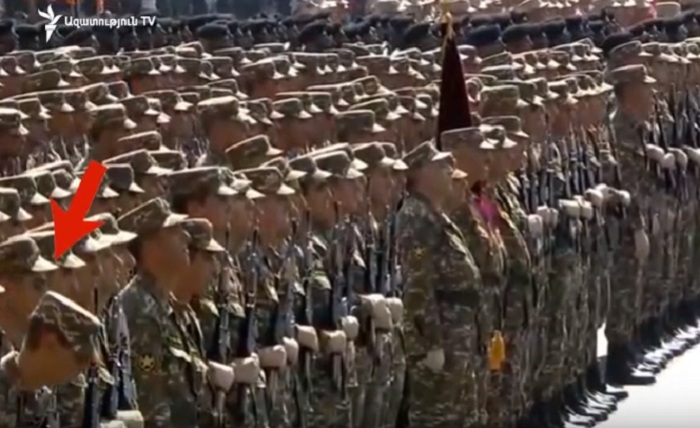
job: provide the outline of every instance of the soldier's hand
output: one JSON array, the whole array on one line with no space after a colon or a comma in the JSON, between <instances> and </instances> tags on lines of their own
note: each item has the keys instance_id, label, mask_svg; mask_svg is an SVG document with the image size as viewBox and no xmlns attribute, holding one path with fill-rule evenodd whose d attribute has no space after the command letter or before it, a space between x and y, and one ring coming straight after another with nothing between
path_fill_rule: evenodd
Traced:
<instances>
[{"instance_id":1,"label":"soldier's hand","mask_svg":"<svg viewBox=\"0 0 700 428\"><path fill-rule=\"evenodd\" d=\"M207 373L209 380L213 386L220 390L227 391L230 389L234 381L234 370L232 367L210 361L208 364L208 371Z\"/></svg>"},{"instance_id":2,"label":"soldier's hand","mask_svg":"<svg viewBox=\"0 0 700 428\"><path fill-rule=\"evenodd\" d=\"M445 362L445 357L443 349L433 349L428 352L422 363L425 366L429 369L434 372L438 372L442 370L444 366Z\"/></svg>"}]
</instances>

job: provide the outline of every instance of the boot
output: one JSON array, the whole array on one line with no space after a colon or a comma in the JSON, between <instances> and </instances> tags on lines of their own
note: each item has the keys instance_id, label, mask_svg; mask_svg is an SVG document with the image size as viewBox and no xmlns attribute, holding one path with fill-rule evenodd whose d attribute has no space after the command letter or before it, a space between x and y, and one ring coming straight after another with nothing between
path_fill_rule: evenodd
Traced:
<instances>
[{"instance_id":1,"label":"boot","mask_svg":"<svg viewBox=\"0 0 700 428\"><path fill-rule=\"evenodd\" d=\"M603 381L603 377L598 362L596 361L590 364L587 370L587 384L593 394L606 400L609 400L615 404L620 401L628 397L628 393L624 389L614 388ZM617 390L617 393L613 392L613 389Z\"/></svg>"},{"instance_id":2,"label":"boot","mask_svg":"<svg viewBox=\"0 0 700 428\"><path fill-rule=\"evenodd\" d=\"M607 415L617 409L617 400L613 398L607 398L601 394L599 395L592 392L591 388L588 387L587 382L588 373L587 372L579 378L578 387L578 393L584 399L588 406Z\"/></svg>"},{"instance_id":3,"label":"boot","mask_svg":"<svg viewBox=\"0 0 700 428\"><path fill-rule=\"evenodd\" d=\"M570 393L574 402L579 403L579 407L575 413L593 418L597 422L601 422L607 419L608 411L597 403L587 398L581 385L581 377L579 376L575 382L570 387Z\"/></svg>"},{"instance_id":4,"label":"boot","mask_svg":"<svg viewBox=\"0 0 700 428\"><path fill-rule=\"evenodd\" d=\"M543 410L545 418L545 428L564 428L564 422L561 411L561 406L557 399L552 399L546 403Z\"/></svg>"},{"instance_id":5,"label":"boot","mask_svg":"<svg viewBox=\"0 0 700 428\"><path fill-rule=\"evenodd\" d=\"M656 382L654 375L647 371L641 370L636 368L636 364L633 353L629 351L626 345L609 345L609 350L607 359L606 378L612 385L650 385Z\"/></svg>"}]
</instances>

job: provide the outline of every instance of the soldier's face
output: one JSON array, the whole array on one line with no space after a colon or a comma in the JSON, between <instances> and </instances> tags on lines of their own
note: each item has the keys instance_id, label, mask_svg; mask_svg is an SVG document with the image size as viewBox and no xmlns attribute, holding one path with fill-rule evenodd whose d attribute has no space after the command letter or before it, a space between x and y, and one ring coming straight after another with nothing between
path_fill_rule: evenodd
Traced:
<instances>
[{"instance_id":1,"label":"soldier's face","mask_svg":"<svg viewBox=\"0 0 700 428\"><path fill-rule=\"evenodd\" d=\"M21 273L23 274L14 275L10 278L3 278L2 283L6 290L0 299L0 327L10 335L23 334L18 329L24 330L25 323L32 311L29 306L36 307L42 294L47 290L47 279L43 274L33 273Z\"/></svg>"},{"instance_id":2,"label":"soldier's face","mask_svg":"<svg viewBox=\"0 0 700 428\"><path fill-rule=\"evenodd\" d=\"M163 184L163 180L161 177L154 175L139 175L137 179L139 186L143 188L145 192L145 199L149 199L157 197L163 196L165 192Z\"/></svg>"},{"instance_id":3,"label":"soldier's face","mask_svg":"<svg viewBox=\"0 0 700 428\"><path fill-rule=\"evenodd\" d=\"M253 202L243 196L235 196L231 201L230 213L229 220L233 233L242 236L247 236L248 232L253 229L255 222L255 206Z\"/></svg>"},{"instance_id":4,"label":"soldier's face","mask_svg":"<svg viewBox=\"0 0 700 428\"><path fill-rule=\"evenodd\" d=\"M426 176L430 183L432 183L431 187L438 189L444 189L444 195L446 196L451 194L452 190L453 180L452 176L454 169L453 162L439 161L437 162L433 162L426 166Z\"/></svg>"},{"instance_id":5,"label":"soldier's face","mask_svg":"<svg viewBox=\"0 0 700 428\"><path fill-rule=\"evenodd\" d=\"M160 251L159 257L164 266L179 266L186 267L190 264L188 246L189 240L188 236L180 226L176 226L160 230L155 236L153 242Z\"/></svg>"},{"instance_id":6,"label":"soldier's face","mask_svg":"<svg viewBox=\"0 0 700 428\"><path fill-rule=\"evenodd\" d=\"M116 275L118 286L122 287L127 284L131 277L136 264L134 257L125 244L117 244L112 246L112 250L117 260L117 265Z\"/></svg>"},{"instance_id":7,"label":"soldier's face","mask_svg":"<svg viewBox=\"0 0 700 428\"><path fill-rule=\"evenodd\" d=\"M390 204L392 199L392 190L395 184L390 169L379 167L381 168L376 168L370 172L368 177L369 183L369 196L372 203L382 207Z\"/></svg>"},{"instance_id":8,"label":"soldier's face","mask_svg":"<svg viewBox=\"0 0 700 428\"><path fill-rule=\"evenodd\" d=\"M305 195L305 197L309 210L314 218L324 218L328 221L332 221L330 216L333 214L333 207L332 205L333 197L329 187L326 183L312 183L307 188Z\"/></svg>"},{"instance_id":9,"label":"soldier's face","mask_svg":"<svg viewBox=\"0 0 700 428\"><path fill-rule=\"evenodd\" d=\"M360 208L360 203L359 205L360 198L358 194L361 188L359 181L348 179L341 179L333 182L331 186L331 190L334 200L339 202L345 212L353 214L359 212Z\"/></svg>"},{"instance_id":10,"label":"soldier's face","mask_svg":"<svg viewBox=\"0 0 700 428\"><path fill-rule=\"evenodd\" d=\"M285 237L289 235L291 228L290 218L292 217L293 206L289 197L278 195L266 195L266 197L259 199L256 203L258 210L258 225L262 228L269 228L272 232L272 236Z\"/></svg>"},{"instance_id":11,"label":"soldier's face","mask_svg":"<svg viewBox=\"0 0 700 428\"><path fill-rule=\"evenodd\" d=\"M77 292L78 288L78 281L74 271L70 269L60 268L47 274L47 285L48 289L64 295L72 299Z\"/></svg>"},{"instance_id":12,"label":"soldier's face","mask_svg":"<svg viewBox=\"0 0 700 428\"><path fill-rule=\"evenodd\" d=\"M225 230L229 221L232 202L231 198L221 196L212 194L206 197L203 203L199 206L197 215L208 219L212 224L214 230Z\"/></svg>"},{"instance_id":13,"label":"soldier's face","mask_svg":"<svg viewBox=\"0 0 700 428\"><path fill-rule=\"evenodd\" d=\"M194 291L195 295L202 295L204 292L210 280L213 276L216 270L216 259L214 253L198 250L190 251L190 263L187 275L183 275L183 279L186 279L186 285L190 291Z\"/></svg>"},{"instance_id":14,"label":"soldier's face","mask_svg":"<svg viewBox=\"0 0 700 428\"><path fill-rule=\"evenodd\" d=\"M32 215L32 219L28 220L27 225L30 229L31 228L37 227L49 221L52 217L50 205L46 204L42 205L28 205L24 208Z\"/></svg>"}]
</instances>

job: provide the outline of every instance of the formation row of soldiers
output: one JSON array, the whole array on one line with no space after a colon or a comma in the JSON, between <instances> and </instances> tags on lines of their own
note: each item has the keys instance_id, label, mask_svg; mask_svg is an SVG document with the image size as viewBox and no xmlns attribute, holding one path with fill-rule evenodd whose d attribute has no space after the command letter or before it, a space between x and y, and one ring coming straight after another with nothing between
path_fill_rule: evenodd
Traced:
<instances>
[{"instance_id":1,"label":"formation row of soldiers","mask_svg":"<svg viewBox=\"0 0 700 428\"><path fill-rule=\"evenodd\" d=\"M162 42L154 32L133 32L129 47L111 55L94 29L63 34L61 48L16 50L14 22L0 27L0 130L0 324L3 352L0 375L2 426L91 427L536 427L593 426L616 408L627 384L650 384L666 363L698 341L698 226L696 170L700 164L697 128L700 38L682 38L693 30L675 5L664 22L682 22L572 40L569 31L546 32L547 46L536 45L530 33L492 20L464 34L450 25L438 25L438 43L389 51L390 45L357 40L342 45L324 44L329 23L314 21L303 31L306 50L293 50L270 34L264 43L236 47L230 26L216 17L199 17L198 27ZM57 258L51 203L68 208L89 164L106 171L86 219L99 227ZM596 333L604 324L608 343L605 371L599 368ZM367 34L377 34L382 21L369 21ZM606 15L606 32L617 28Z\"/></svg>"}]
</instances>

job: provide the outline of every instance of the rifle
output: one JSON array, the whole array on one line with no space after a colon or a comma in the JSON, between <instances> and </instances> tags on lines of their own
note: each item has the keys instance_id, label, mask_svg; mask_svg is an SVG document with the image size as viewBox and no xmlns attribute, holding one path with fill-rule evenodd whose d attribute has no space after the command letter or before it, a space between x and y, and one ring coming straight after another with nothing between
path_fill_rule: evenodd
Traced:
<instances>
[{"instance_id":1,"label":"rifle","mask_svg":"<svg viewBox=\"0 0 700 428\"><path fill-rule=\"evenodd\" d=\"M341 328L341 319L346 314L343 305L343 295L347 287L346 267L344 262L345 256L345 242L346 237L345 228L345 220L341 219L339 202L335 202L334 206L336 222L332 233L333 237L331 255L331 271L333 272L330 308L329 327L334 330ZM332 376L334 388L340 391L343 398L346 396L345 381L346 375L342 356L335 354L332 358Z\"/></svg>"},{"instance_id":2,"label":"rifle","mask_svg":"<svg viewBox=\"0 0 700 428\"><path fill-rule=\"evenodd\" d=\"M311 279L312 262L310 252L310 247L312 244L310 211L306 209L304 224L306 228L304 237L301 241L302 245L301 257L299 269L302 285L304 292L303 301L301 306L295 315L296 320L299 325L313 326L313 307ZM311 378L311 370L312 352L300 346L300 380L302 391L306 391L311 392L312 385ZM300 425L302 428L306 425L304 416L305 412L299 409ZM298 402L300 408L302 402Z\"/></svg>"},{"instance_id":3,"label":"rifle","mask_svg":"<svg viewBox=\"0 0 700 428\"><path fill-rule=\"evenodd\" d=\"M226 276L228 272L226 268L228 254L224 252L218 277L218 283L216 295L216 304L218 312L218 317L214 335L212 348L209 353L209 359L216 362L224 364L227 363L230 349L230 316L228 308L227 278ZM225 399L226 395L225 392L217 391L214 404L217 414L217 427L222 428L225 426L224 413ZM229 243L229 230L227 226L225 238L225 243Z\"/></svg>"},{"instance_id":4,"label":"rifle","mask_svg":"<svg viewBox=\"0 0 700 428\"><path fill-rule=\"evenodd\" d=\"M83 419L82 428L95 428L99 427L100 421L100 415L98 403L98 391L99 393L98 377L97 373L98 369L97 365L93 363L88 370L87 377L87 385L86 398L83 410Z\"/></svg>"}]
</instances>

